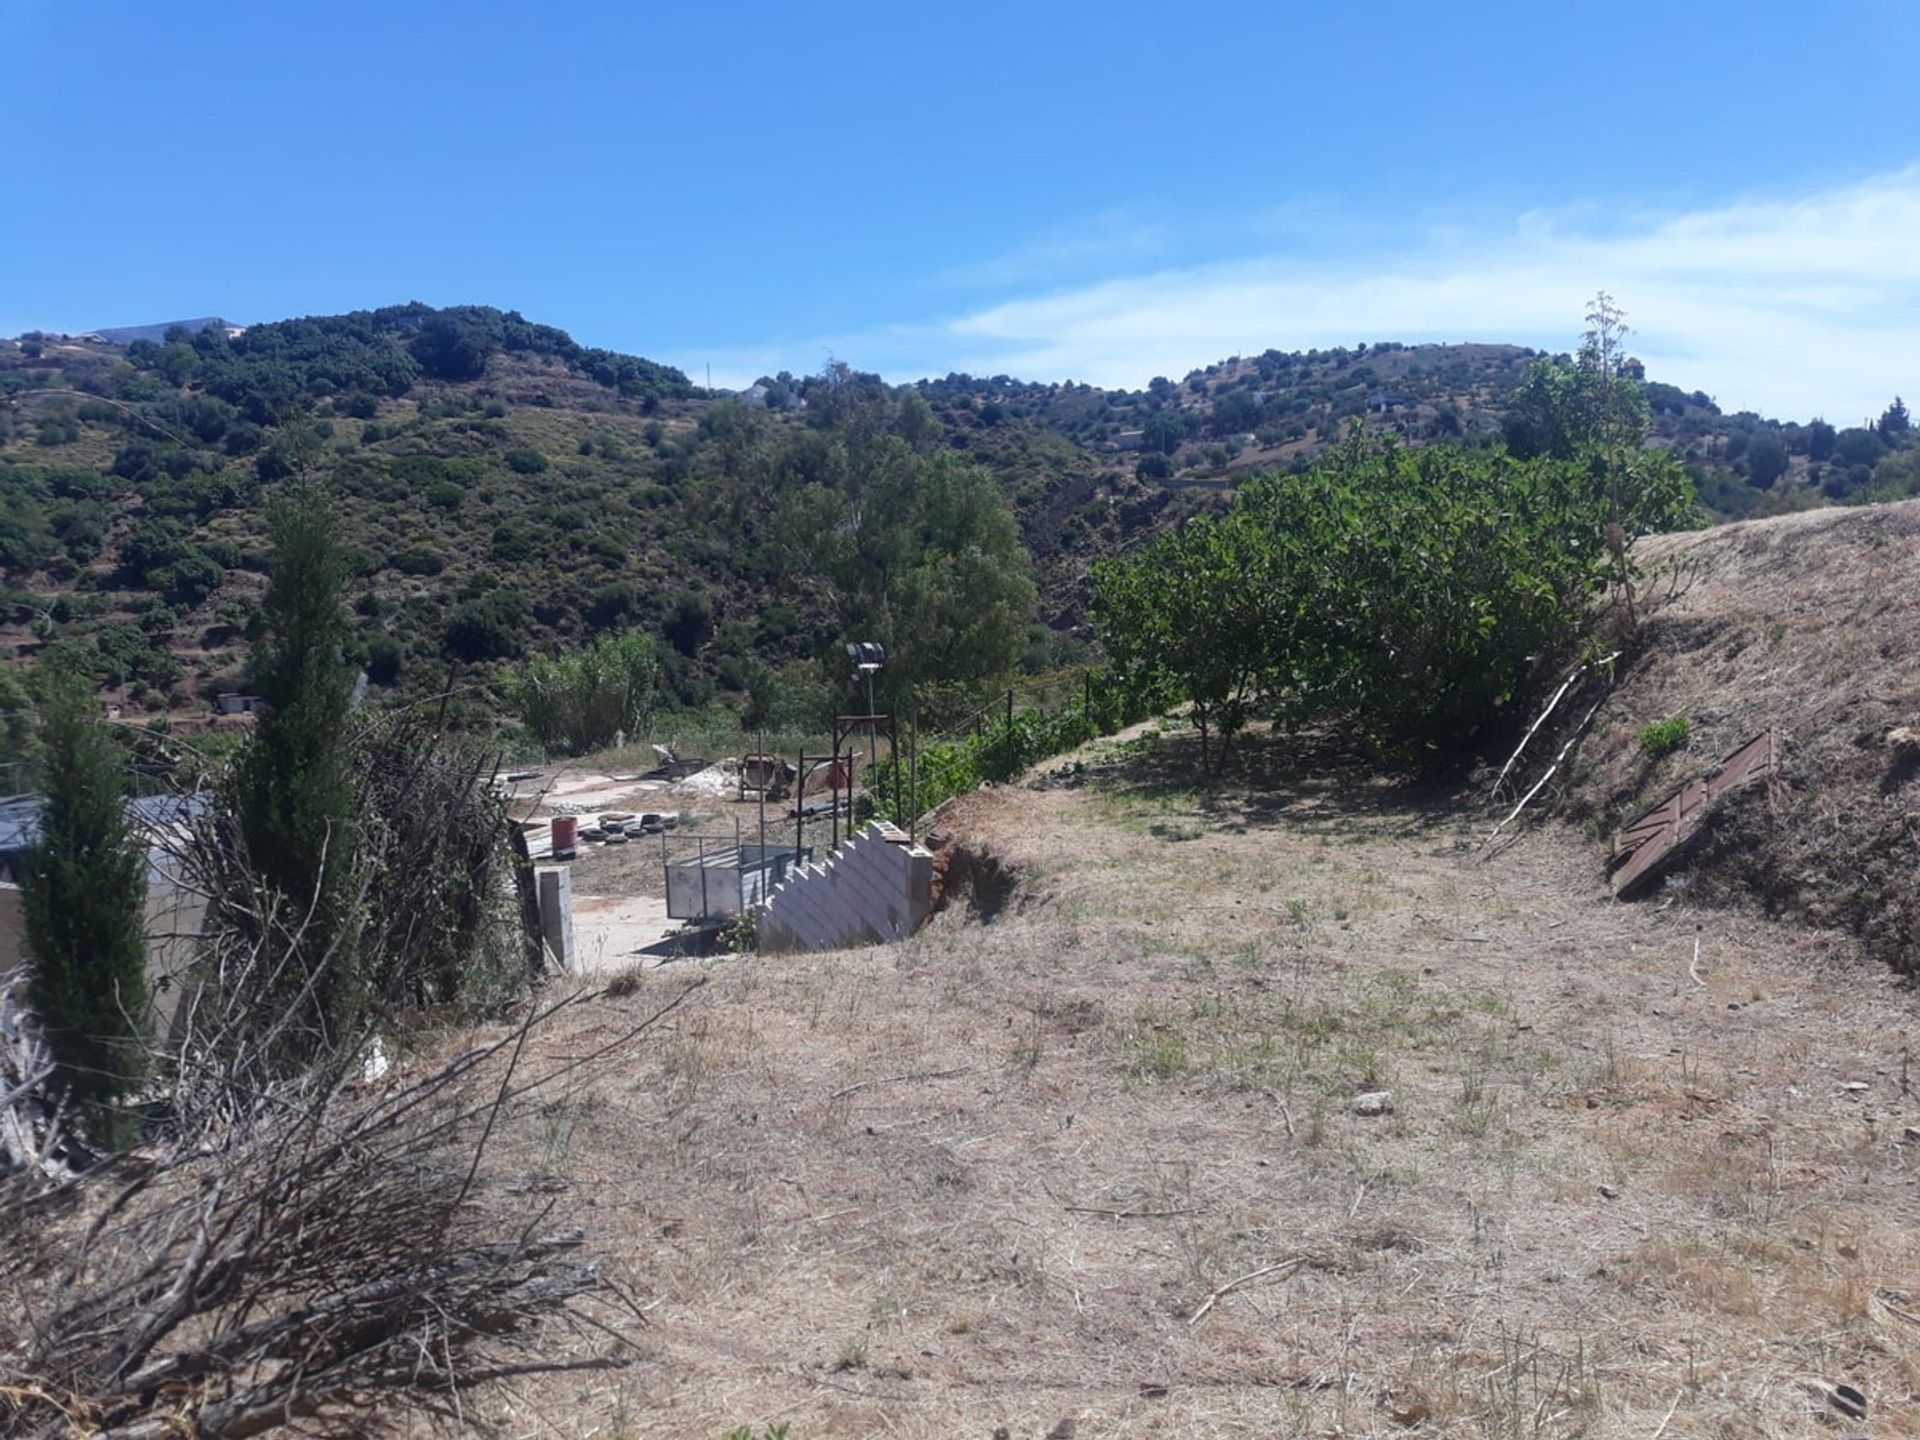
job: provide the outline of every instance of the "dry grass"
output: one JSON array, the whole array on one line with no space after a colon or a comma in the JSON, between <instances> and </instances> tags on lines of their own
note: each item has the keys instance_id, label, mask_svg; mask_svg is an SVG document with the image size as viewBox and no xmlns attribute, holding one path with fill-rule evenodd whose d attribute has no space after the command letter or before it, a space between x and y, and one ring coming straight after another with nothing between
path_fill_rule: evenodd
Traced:
<instances>
[{"instance_id":1,"label":"dry grass","mask_svg":"<svg viewBox=\"0 0 1920 1440\"><path fill-rule=\"evenodd\" d=\"M1857 1386L1871 1413L1835 1435L1920 1432L1920 1251L1910 1061L1915 998L1843 935L1698 903L1745 887L1808 919L1851 925L1885 952L1886 875L1844 888L1846 866L1900 864L1869 825L1904 813L1907 778L1883 733L1916 717L1920 506L1795 517L1659 543L1689 568L1652 623L1653 642L1579 758L1590 833L1546 827L1487 863L1472 846L1487 828L1463 797L1379 778L1277 741L1251 744L1228 785L1198 788L1184 737L1096 748L1090 774L974 797L951 821L974 855L1011 867L1019 887L889 950L715 964L713 982L635 1070L559 1098L508 1140L522 1169L584 1208L621 1277L649 1302L642 1363L618 1377L524 1387L505 1416L514 1433L697 1436L789 1425L794 1440L847 1435L1097 1435L1796 1436L1818 1432L1824 1383ZM1789 765L1759 846L1737 825L1692 886L1635 907L1605 897L1600 832L1765 724L1782 730ZM1690 747L1651 763L1636 742L1641 725L1678 715L1690 720ZM612 1007L649 1008L674 975L634 972ZM1377 1087L1394 1091L1392 1113L1363 1119L1349 1101Z\"/></svg>"},{"instance_id":2,"label":"dry grass","mask_svg":"<svg viewBox=\"0 0 1920 1440\"><path fill-rule=\"evenodd\" d=\"M1800 514L1650 540L1643 556L1652 576L1648 644L1581 750L1573 799L1598 839L1693 776L1711 774L1728 751L1763 729L1775 730L1781 744L1782 776L1767 792L1748 792L1716 818L1690 878L1695 893L1852 930L1881 958L1905 970L1920 968L1920 759L1904 752L1897 733L1920 719L1920 501ZM1656 760L1638 742L1643 726L1685 719L1691 735L1685 747Z\"/></svg>"},{"instance_id":3,"label":"dry grass","mask_svg":"<svg viewBox=\"0 0 1920 1440\"><path fill-rule=\"evenodd\" d=\"M1541 831L1487 864L1465 842L1485 830L1451 798L1328 769L1277 741L1251 746L1241 778L1210 794L1189 787L1179 737L1097 756L1084 787L1005 788L967 801L952 827L1017 870L1021 889L990 925L951 911L905 945L835 955L721 961L670 1037L627 1073L569 1096L545 1122L509 1137L525 1170L560 1178L649 1314L641 1363L618 1376L527 1385L509 1404L509 1430L531 1435L713 1436L789 1423L791 1436L1044 1436L1071 1418L1079 1435L1798 1436L1813 1433L1819 1404L1801 1381L1848 1382L1869 1395L1873 1436L1920 1430L1920 1242L1904 1063L1915 1000L1834 935L1682 906L1619 906L1604 896L1597 847L1569 831ZM648 1008L672 971L637 976L614 1010ZM1391 1115L1353 1115L1354 1092L1392 1089Z\"/></svg>"}]
</instances>

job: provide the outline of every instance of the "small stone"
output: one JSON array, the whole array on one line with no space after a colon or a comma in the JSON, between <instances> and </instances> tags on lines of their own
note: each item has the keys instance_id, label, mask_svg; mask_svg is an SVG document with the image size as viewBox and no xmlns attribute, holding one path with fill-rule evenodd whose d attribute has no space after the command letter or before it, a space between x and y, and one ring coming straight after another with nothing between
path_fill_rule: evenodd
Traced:
<instances>
[{"instance_id":1,"label":"small stone","mask_svg":"<svg viewBox=\"0 0 1920 1440\"><path fill-rule=\"evenodd\" d=\"M1852 1093L1862 1093L1869 1090L1869 1083L1862 1081L1849 1081L1842 1084L1840 1088L1845 1092Z\"/></svg>"},{"instance_id":2,"label":"small stone","mask_svg":"<svg viewBox=\"0 0 1920 1440\"><path fill-rule=\"evenodd\" d=\"M1829 1402L1834 1408L1850 1418L1858 1420L1865 1418L1868 1410L1867 1400L1863 1393L1850 1385L1836 1384L1829 1393Z\"/></svg>"},{"instance_id":3,"label":"small stone","mask_svg":"<svg viewBox=\"0 0 1920 1440\"><path fill-rule=\"evenodd\" d=\"M1392 1113L1394 1109L1393 1092L1383 1090L1359 1094L1350 1102L1350 1109L1355 1115L1365 1117L1375 1117Z\"/></svg>"},{"instance_id":4,"label":"small stone","mask_svg":"<svg viewBox=\"0 0 1920 1440\"><path fill-rule=\"evenodd\" d=\"M1910 1126L1904 1127L1903 1136L1904 1143L1915 1144L1920 1144L1920 1126Z\"/></svg>"},{"instance_id":5,"label":"small stone","mask_svg":"<svg viewBox=\"0 0 1920 1440\"><path fill-rule=\"evenodd\" d=\"M1600 1195L1604 1198L1610 1200L1617 1199L1619 1194L1617 1188L1607 1184L1600 1184L1597 1188Z\"/></svg>"}]
</instances>

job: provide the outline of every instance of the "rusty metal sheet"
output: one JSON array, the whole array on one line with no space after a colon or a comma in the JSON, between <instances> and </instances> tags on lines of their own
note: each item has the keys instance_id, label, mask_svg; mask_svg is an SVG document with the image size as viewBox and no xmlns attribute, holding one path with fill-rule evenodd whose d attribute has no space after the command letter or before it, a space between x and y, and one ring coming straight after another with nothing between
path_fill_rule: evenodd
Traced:
<instances>
[{"instance_id":1,"label":"rusty metal sheet","mask_svg":"<svg viewBox=\"0 0 1920 1440\"><path fill-rule=\"evenodd\" d=\"M1692 833L1711 804L1722 795L1769 776L1777 769L1778 753L1774 733L1765 732L1747 741L1726 757L1711 779L1690 781L1619 831L1616 837L1610 869L1610 887L1618 898L1656 877L1663 864Z\"/></svg>"}]
</instances>

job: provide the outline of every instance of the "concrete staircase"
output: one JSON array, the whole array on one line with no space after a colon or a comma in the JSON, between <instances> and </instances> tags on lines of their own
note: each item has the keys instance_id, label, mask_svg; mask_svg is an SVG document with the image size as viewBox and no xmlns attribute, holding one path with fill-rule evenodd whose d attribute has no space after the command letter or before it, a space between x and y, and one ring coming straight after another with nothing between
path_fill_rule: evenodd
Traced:
<instances>
[{"instance_id":1,"label":"concrete staircase","mask_svg":"<svg viewBox=\"0 0 1920 1440\"><path fill-rule=\"evenodd\" d=\"M874 820L826 861L798 866L772 894L757 922L758 949L763 953L826 950L897 941L913 933L930 913L934 856L893 825Z\"/></svg>"}]
</instances>

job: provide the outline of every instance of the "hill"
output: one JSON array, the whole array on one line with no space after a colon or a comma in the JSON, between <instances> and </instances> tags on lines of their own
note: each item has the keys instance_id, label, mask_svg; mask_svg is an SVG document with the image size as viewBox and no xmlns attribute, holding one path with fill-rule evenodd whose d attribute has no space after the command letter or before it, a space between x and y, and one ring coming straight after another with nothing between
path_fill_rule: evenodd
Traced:
<instances>
[{"instance_id":1,"label":"hill","mask_svg":"<svg viewBox=\"0 0 1920 1440\"><path fill-rule=\"evenodd\" d=\"M164 343L171 332L177 331L189 336L211 328L234 334L244 327L234 326L220 317L201 317L199 318L125 327L106 327L90 332L91 337L119 346L130 346L137 342Z\"/></svg>"},{"instance_id":2,"label":"hill","mask_svg":"<svg viewBox=\"0 0 1920 1440\"><path fill-rule=\"evenodd\" d=\"M1579 752L1569 815L1604 839L1687 780L1708 778L1724 756L1758 733L1773 732L1780 751L1780 775L1771 785L1728 797L1716 810L1671 887L1858 935L1868 950L1904 972L1920 968L1920 814L1914 782L1920 771L1920 586L1920 500L1895 504L1799 514L1642 542L1657 581L1642 650ZM1647 725L1678 720L1684 725L1685 742L1665 754L1641 741Z\"/></svg>"},{"instance_id":3,"label":"hill","mask_svg":"<svg viewBox=\"0 0 1920 1440\"><path fill-rule=\"evenodd\" d=\"M214 694L246 687L242 663L263 588L265 507L276 487L305 472L336 494L357 551L358 649L376 685L403 696L462 689L454 719L490 724L487 680L504 660L611 628L642 626L665 638L667 701L691 709L817 712L838 673L827 661L863 615L847 564L886 565L865 540L832 559L857 532L874 437L886 437L899 464L968 463L984 467L1010 505L1038 584L1040 624L1025 639L1023 664L1043 670L1084 654L1086 567L1202 506L1252 469L1303 465L1354 422L1409 439L1497 443L1536 353L1512 346L1373 346L1234 359L1136 392L958 376L897 388L839 365L817 376L770 376L740 397L704 393L670 366L586 346L510 311L414 305L251 326L174 327L156 341L26 336L0 349L0 570L6 585L0 639L21 660L58 648L91 670L111 703L188 723L204 719ZM1903 407L1851 431L1721 414L1707 397L1646 383L1657 438L1682 454L1704 499L1722 516L1909 493L1920 479Z\"/></svg>"},{"instance_id":4,"label":"hill","mask_svg":"<svg viewBox=\"0 0 1920 1440\"><path fill-rule=\"evenodd\" d=\"M1140 473L1175 483L1217 487L1246 472L1305 463L1357 423L1391 431L1409 442L1494 443L1503 436L1511 401L1541 351L1494 344L1385 344L1230 358L1173 382L1158 377L1143 391L1103 391L1090 387L955 375L919 384L943 418L967 411L1029 419L1099 455L1124 463L1135 452ZM1706 507L1723 519L1783 512L1832 501L1894 499L1920 490L1920 474L1910 457L1892 458L1908 435L1906 408L1897 398L1882 417L1842 430L1816 417L1804 423L1766 418L1752 412L1723 413L1711 397L1646 378L1643 365L1629 359L1626 370L1642 381L1652 420L1650 439L1682 458Z\"/></svg>"}]
</instances>

